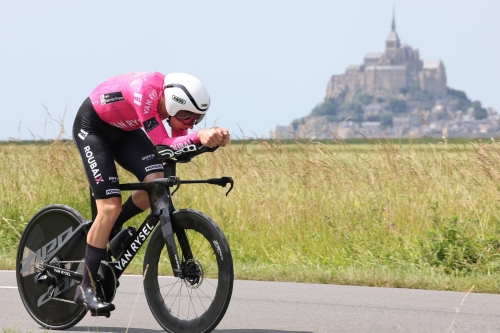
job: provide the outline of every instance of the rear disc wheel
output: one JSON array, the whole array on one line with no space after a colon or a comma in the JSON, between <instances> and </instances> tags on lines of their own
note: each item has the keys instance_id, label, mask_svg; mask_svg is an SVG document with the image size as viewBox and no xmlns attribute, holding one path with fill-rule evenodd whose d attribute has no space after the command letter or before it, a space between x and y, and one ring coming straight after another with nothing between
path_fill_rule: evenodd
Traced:
<instances>
[{"instance_id":1,"label":"rear disc wheel","mask_svg":"<svg viewBox=\"0 0 500 333\"><path fill-rule=\"evenodd\" d=\"M42 272L45 264L45 258L70 236L73 231L81 224L86 222L85 218L78 212L72 208L64 205L50 205L37 212L27 224L21 237L16 260L16 274L19 293L23 303L28 312L34 320L45 328L58 329L66 329L75 325L86 315L85 306L73 304L73 299L78 281L66 276L49 276L54 283L50 286L44 283L36 283L34 278ZM86 245L86 232L82 229L79 235L75 235L57 254L49 263L56 266L77 271L82 271ZM74 261L74 263L64 263L68 261ZM52 298L62 299L63 301Z\"/></svg>"}]
</instances>

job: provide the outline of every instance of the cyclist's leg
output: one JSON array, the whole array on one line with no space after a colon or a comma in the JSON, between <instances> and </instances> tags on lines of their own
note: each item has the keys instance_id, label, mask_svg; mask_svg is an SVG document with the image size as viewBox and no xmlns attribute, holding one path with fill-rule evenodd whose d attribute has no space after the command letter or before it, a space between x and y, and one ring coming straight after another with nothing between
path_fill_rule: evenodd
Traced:
<instances>
[{"instance_id":1,"label":"cyclist's leg","mask_svg":"<svg viewBox=\"0 0 500 333\"><path fill-rule=\"evenodd\" d=\"M93 312L108 312L114 310L114 305L110 303L104 302L97 297L96 292L96 282L98 278L98 273L101 261L104 257L109 236L112 227L121 209L121 197L113 197L105 199L96 199L97 213L96 217L87 235L87 243L85 257L85 268L83 279L74 296L74 301L78 304L84 304Z\"/></svg>"},{"instance_id":2,"label":"cyclist's leg","mask_svg":"<svg viewBox=\"0 0 500 333\"><path fill-rule=\"evenodd\" d=\"M98 248L105 249L108 241L108 237L115 222L121 210L121 197L110 197L112 198L100 199L96 199L97 213L96 217L91 227L87 236L87 243Z\"/></svg>"},{"instance_id":3,"label":"cyclist's leg","mask_svg":"<svg viewBox=\"0 0 500 333\"><path fill-rule=\"evenodd\" d=\"M91 310L104 312L114 310L113 304L103 302L96 298L93 283L97 281L97 273L104 254L108 237L113 224L121 210L121 194L119 189L118 178L112 152L109 144L122 136L123 131L106 124L98 117L88 98L83 104L78 113L73 128L73 135L75 144L81 156L88 181L95 197L98 213L87 236L87 244L84 275L82 282L75 295L75 302L86 304Z\"/></svg>"},{"instance_id":4,"label":"cyclist's leg","mask_svg":"<svg viewBox=\"0 0 500 333\"><path fill-rule=\"evenodd\" d=\"M121 166L136 176L139 181L145 182L149 182L153 180L164 176L162 164L156 158L154 151L154 147L150 140L141 128L137 130L126 132L117 144L112 147L115 159ZM115 229L121 228L124 223L134 216L142 212L150 207L148 195L145 191L134 191L123 205L120 215L115 223Z\"/></svg>"}]
</instances>

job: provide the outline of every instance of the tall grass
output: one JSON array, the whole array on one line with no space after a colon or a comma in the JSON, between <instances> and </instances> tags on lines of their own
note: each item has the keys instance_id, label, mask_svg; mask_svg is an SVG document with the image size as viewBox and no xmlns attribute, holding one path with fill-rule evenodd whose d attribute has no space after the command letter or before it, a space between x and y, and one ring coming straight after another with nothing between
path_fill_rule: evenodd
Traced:
<instances>
[{"instance_id":1,"label":"tall grass","mask_svg":"<svg viewBox=\"0 0 500 333\"><path fill-rule=\"evenodd\" d=\"M399 144L392 142L375 141L360 145L350 145L343 142L328 144L305 142L290 145L265 141L231 146L196 158L191 163L178 165L178 176L185 179L208 178L229 175L235 179L235 188L228 197L223 196L227 189L206 185L183 185L173 198L177 208L194 208L206 212L222 227L229 241L233 254L237 278L353 284L468 291L473 285L476 292L499 292L500 235L499 220L500 149L495 141L453 145L445 141L435 144ZM0 234L5 241L0 244L0 268L12 269L19 237L30 216L43 206L53 203L62 203L72 206L89 218L88 187L80 160L72 143L57 142L46 146L0 145ZM142 252L128 271L140 273ZM129 174L119 169L121 181L135 181ZM130 221L132 225L141 223L144 214Z\"/></svg>"}]
</instances>

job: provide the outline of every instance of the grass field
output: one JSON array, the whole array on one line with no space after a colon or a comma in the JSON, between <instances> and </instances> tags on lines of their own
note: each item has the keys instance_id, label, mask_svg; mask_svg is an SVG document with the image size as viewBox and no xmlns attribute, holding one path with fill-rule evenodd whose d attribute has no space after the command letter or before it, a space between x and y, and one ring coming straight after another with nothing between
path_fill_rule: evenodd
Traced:
<instances>
[{"instance_id":1,"label":"grass field","mask_svg":"<svg viewBox=\"0 0 500 333\"><path fill-rule=\"evenodd\" d=\"M233 251L236 278L364 285L467 291L474 285L474 291L496 293L500 291L500 194L500 149L495 141L474 142L470 140L398 141L374 141L358 142L236 142L224 149L197 157L193 162L178 166L178 177L189 179L233 176L236 187L227 198L223 188L205 185L183 185L174 196L175 206L199 209L212 217L225 232ZM0 246L0 269L14 269L17 244L25 225L36 211L49 204L60 203L74 207L89 219L88 187L80 160L71 142L56 142L51 144L23 144L5 143L0 145L0 232L3 240ZM142 251L128 269L128 273L140 273ZM129 174L119 169L121 182L135 181ZM139 225L146 213L131 220L130 225Z\"/></svg>"}]
</instances>

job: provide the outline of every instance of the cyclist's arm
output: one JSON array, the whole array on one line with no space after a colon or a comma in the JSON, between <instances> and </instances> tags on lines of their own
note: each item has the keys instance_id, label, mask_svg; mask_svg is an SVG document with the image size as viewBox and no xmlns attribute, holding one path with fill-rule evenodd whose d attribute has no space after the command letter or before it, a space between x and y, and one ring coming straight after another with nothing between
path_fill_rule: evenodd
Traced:
<instances>
[{"instance_id":1,"label":"cyclist's arm","mask_svg":"<svg viewBox=\"0 0 500 333\"><path fill-rule=\"evenodd\" d=\"M161 119L157 113L156 116L144 120L143 123L144 128L147 134L154 145L167 145L177 150L188 144L200 144L200 141L198 137L198 132L195 132L188 134L188 131L178 131L172 130L172 137L169 136L163 124Z\"/></svg>"},{"instance_id":2,"label":"cyclist's arm","mask_svg":"<svg viewBox=\"0 0 500 333\"><path fill-rule=\"evenodd\" d=\"M132 85L135 95L141 95L141 100L133 104L135 110L141 122L146 133L154 145L167 145L175 149L178 149L189 144L201 144L196 131L188 135L187 131L172 131L172 137L169 136L163 124L157 108L158 104L163 92L154 87L150 84L141 80L138 80Z\"/></svg>"}]
</instances>

